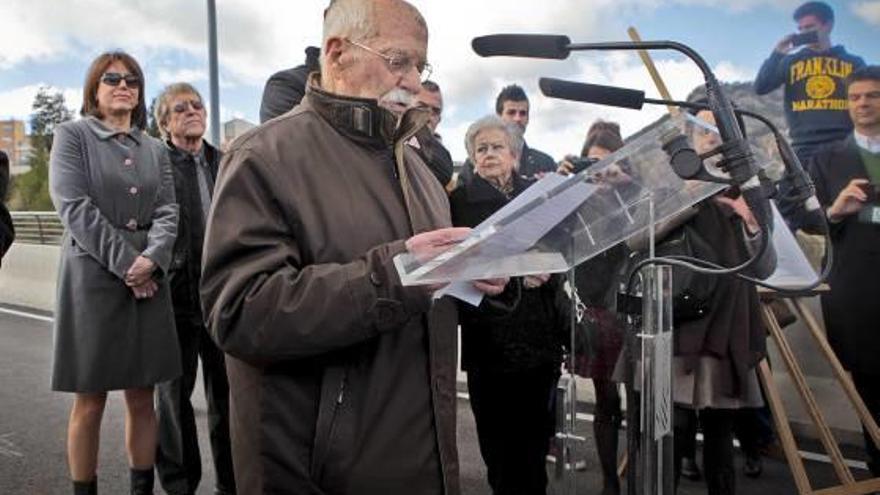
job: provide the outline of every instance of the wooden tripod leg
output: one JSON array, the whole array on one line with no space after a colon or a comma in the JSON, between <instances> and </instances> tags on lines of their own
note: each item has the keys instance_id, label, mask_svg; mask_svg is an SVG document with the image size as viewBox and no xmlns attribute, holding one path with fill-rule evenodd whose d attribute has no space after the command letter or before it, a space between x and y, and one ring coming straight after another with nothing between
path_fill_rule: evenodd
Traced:
<instances>
[{"instance_id":1,"label":"wooden tripod leg","mask_svg":"<svg viewBox=\"0 0 880 495\"><path fill-rule=\"evenodd\" d=\"M836 474L841 483L845 485L851 485L855 483L853 476L845 464L843 456L828 426L802 371L790 346L768 305L762 305L763 314L780 353L799 394L813 423L816 427L822 444L830 458Z\"/></svg>"},{"instance_id":2,"label":"wooden tripod leg","mask_svg":"<svg viewBox=\"0 0 880 495\"><path fill-rule=\"evenodd\" d=\"M625 474L628 466L628 451L625 450L622 455L619 461L617 469L617 474L618 478L622 478Z\"/></svg>"},{"instance_id":3,"label":"wooden tripod leg","mask_svg":"<svg viewBox=\"0 0 880 495\"><path fill-rule=\"evenodd\" d=\"M785 301L806 325L817 345L831 366L835 376L852 404L859 418L876 446L880 449L880 429L855 387L851 378L845 370L827 340L814 316L805 305L804 301L800 299Z\"/></svg>"}]
</instances>

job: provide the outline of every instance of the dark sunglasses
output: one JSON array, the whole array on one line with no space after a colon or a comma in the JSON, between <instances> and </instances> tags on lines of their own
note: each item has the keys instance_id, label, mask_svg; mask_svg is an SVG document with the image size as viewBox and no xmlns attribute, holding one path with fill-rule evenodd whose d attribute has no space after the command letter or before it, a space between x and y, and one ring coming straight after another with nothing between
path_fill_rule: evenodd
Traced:
<instances>
[{"instance_id":1,"label":"dark sunglasses","mask_svg":"<svg viewBox=\"0 0 880 495\"><path fill-rule=\"evenodd\" d=\"M106 84L114 87L119 85L124 80L127 86L130 87L135 88L140 86L140 78L133 74L122 74L114 72L108 72L103 74L101 81Z\"/></svg>"},{"instance_id":2,"label":"dark sunglasses","mask_svg":"<svg viewBox=\"0 0 880 495\"><path fill-rule=\"evenodd\" d=\"M187 110L187 106L191 106L193 110L198 111L203 110L204 106L202 102L198 100L188 100L176 104L172 109L175 113L182 113Z\"/></svg>"}]
</instances>

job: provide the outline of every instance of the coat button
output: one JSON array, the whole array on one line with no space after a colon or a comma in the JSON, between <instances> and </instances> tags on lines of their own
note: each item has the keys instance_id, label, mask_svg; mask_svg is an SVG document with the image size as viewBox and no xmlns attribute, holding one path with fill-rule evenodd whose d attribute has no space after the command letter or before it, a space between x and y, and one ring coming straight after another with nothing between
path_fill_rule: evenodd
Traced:
<instances>
[{"instance_id":1,"label":"coat button","mask_svg":"<svg viewBox=\"0 0 880 495\"><path fill-rule=\"evenodd\" d=\"M370 281L373 285L378 287L382 285L382 281L378 274L375 272L371 272L369 276Z\"/></svg>"},{"instance_id":2,"label":"coat button","mask_svg":"<svg viewBox=\"0 0 880 495\"><path fill-rule=\"evenodd\" d=\"M136 195L138 192L138 188L134 186L133 186L129 189L129 193L132 195Z\"/></svg>"},{"instance_id":3,"label":"coat button","mask_svg":"<svg viewBox=\"0 0 880 495\"><path fill-rule=\"evenodd\" d=\"M127 228L132 231L136 231L138 226L138 223L136 219L132 218L125 224Z\"/></svg>"},{"instance_id":4,"label":"coat button","mask_svg":"<svg viewBox=\"0 0 880 495\"><path fill-rule=\"evenodd\" d=\"M129 166L133 165L133 161L131 158L127 158L124 160L124 164L127 166Z\"/></svg>"}]
</instances>

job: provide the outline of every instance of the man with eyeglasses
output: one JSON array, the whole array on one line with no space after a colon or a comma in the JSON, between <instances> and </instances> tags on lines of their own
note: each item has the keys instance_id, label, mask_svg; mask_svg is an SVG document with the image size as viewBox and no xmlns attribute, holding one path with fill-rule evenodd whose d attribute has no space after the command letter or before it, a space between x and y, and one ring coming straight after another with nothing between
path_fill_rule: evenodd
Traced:
<instances>
[{"instance_id":1,"label":"man with eyeglasses","mask_svg":"<svg viewBox=\"0 0 880 495\"><path fill-rule=\"evenodd\" d=\"M199 285L205 227L221 156L219 150L202 139L206 129L206 111L200 93L189 83L175 83L166 87L156 99L155 118L167 147L174 174L175 193L179 206L178 234L174 247L169 273L172 303L181 352L182 376L157 386L159 439L156 457L156 467L163 489L170 495L195 494L201 478L201 463L195 417L190 399L195 386L199 359L202 363L202 373L208 409L209 431L216 480L214 493L218 495L235 494L235 490L229 429L229 388L223 354L207 333L200 305Z\"/></svg>"},{"instance_id":2,"label":"man with eyeglasses","mask_svg":"<svg viewBox=\"0 0 880 495\"><path fill-rule=\"evenodd\" d=\"M416 139L411 143L417 150L434 175L447 191L451 192L455 185L453 181L454 163L450 154L443 144L441 137L436 130L442 118L443 102L442 94L439 85L431 80L425 80L421 86L421 90L414 99L413 106L429 112L428 125L416 135Z\"/></svg>"},{"instance_id":3,"label":"man with eyeglasses","mask_svg":"<svg viewBox=\"0 0 880 495\"><path fill-rule=\"evenodd\" d=\"M455 430L456 400L456 308L449 298L432 299L432 287L403 287L392 258L406 252L427 260L464 238L469 229L452 229L446 193L409 142L427 123L428 112L410 107L427 72L427 24L417 9L403 0L334 0L325 11L320 74L312 74L301 105L238 138L225 155L207 228L201 285L202 303L212 336L225 353L230 386L233 453L237 488L243 493L456 495L459 491ZM491 296L501 294L507 280L473 281L473 287Z\"/></svg>"}]
</instances>

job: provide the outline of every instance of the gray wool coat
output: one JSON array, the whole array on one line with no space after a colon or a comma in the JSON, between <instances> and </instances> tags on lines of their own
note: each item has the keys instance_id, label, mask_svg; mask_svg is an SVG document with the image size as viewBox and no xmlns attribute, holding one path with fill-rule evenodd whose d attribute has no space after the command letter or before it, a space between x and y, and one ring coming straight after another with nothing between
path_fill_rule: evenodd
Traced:
<instances>
[{"instance_id":1,"label":"gray wool coat","mask_svg":"<svg viewBox=\"0 0 880 495\"><path fill-rule=\"evenodd\" d=\"M175 202L172 171L166 150L160 143L136 128L127 133L111 130L93 116L65 123L56 128L50 160L50 194L65 230L61 245L54 332L53 390L75 392L97 392L147 386L179 376L181 370L180 357L167 281L163 276L167 271L177 230L178 207ZM155 297L138 301L124 282L125 273L140 254L149 258L158 265L154 277L160 287Z\"/></svg>"}]
</instances>

